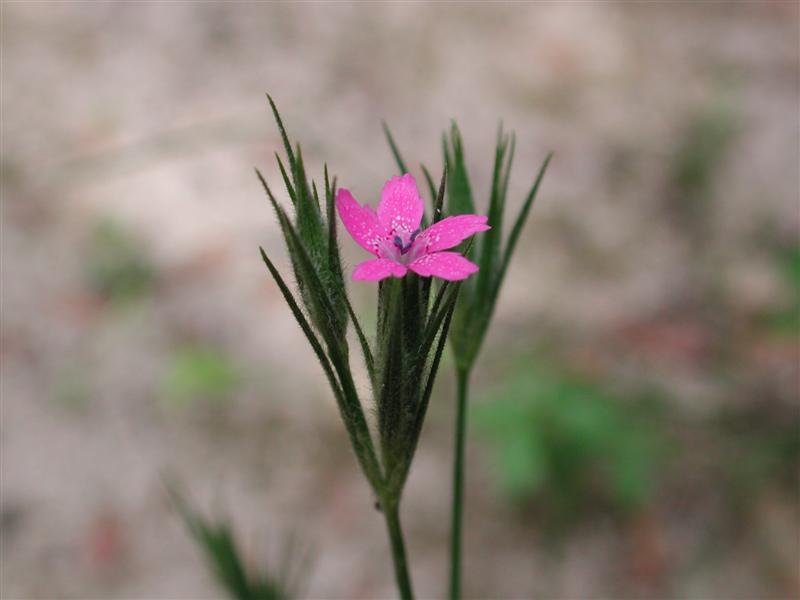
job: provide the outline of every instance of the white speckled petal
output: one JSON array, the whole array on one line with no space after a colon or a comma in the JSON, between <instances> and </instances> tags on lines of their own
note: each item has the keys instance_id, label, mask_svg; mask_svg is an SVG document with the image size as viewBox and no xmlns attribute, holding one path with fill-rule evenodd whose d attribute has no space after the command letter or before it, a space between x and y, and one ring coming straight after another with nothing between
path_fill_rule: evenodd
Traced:
<instances>
[{"instance_id":1,"label":"white speckled petal","mask_svg":"<svg viewBox=\"0 0 800 600\"><path fill-rule=\"evenodd\" d=\"M428 254L421 257L409 265L410 269L419 275L424 277L433 276L452 281L456 281L465 279L479 270L478 266L459 254L454 252L437 252L439 253Z\"/></svg>"},{"instance_id":2,"label":"white speckled petal","mask_svg":"<svg viewBox=\"0 0 800 600\"><path fill-rule=\"evenodd\" d=\"M359 264L355 269L352 276L354 280L367 281L378 281L391 276L396 277L403 277L407 272L407 268L400 264L387 259L380 258L366 261Z\"/></svg>"},{"instance_id":3,"label":"white speckled petal","mask_svg":"<svg viewBox=\"0 0 800 600\"><path fill-rule=\"evenodd\" d=\"M420 197L414 177L409 174L391 178L385 185L382 191L377 213L380 222L387 231L410 234L419 228L424 210L423 202Z\"/></svg>"},{"instance_id":4,"label":"white speckled petal","mask_svg":"<svg viewBox=\"0 0 800 600\"><path fill-rule=\"evenodd\" d=\"M427 252L435 252L451 248L476 233L488 230L492 227L487 225L487 216L467 214L448 217L432 225L417 236L415 245L422 244Z\"/></svg>"},{"instance_id":5,"label":"white speckled petal","mask_svg":"<svg viewBox=\"0 0 800 600\"><path fill-rule=\"evenodd\" d=\"M378 217L372 208L366 205L360 206L350 192L342 187L337 194L336 204L341 220L349 234L363 248L376 256L380 255L379 249L383 240L387 238L388 232L380 223Z\"/></svg>"}]
</instances>

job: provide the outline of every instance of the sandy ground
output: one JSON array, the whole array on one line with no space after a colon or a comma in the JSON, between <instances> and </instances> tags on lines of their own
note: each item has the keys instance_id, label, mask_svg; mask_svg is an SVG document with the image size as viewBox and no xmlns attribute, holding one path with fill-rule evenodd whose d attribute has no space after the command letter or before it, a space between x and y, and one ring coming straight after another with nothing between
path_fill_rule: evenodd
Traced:
<instances>
[{"instance_id":1,"label":"sandy ground","mask_svg":"<svg viewBox=\"0 0 800 600\"><path fill-rule=\"evenodd\" d=\"M697 421L724 403L769 403L751 382L769 380L780 407L798 402L796 338L758 348L724 325L709 344L728 339L745 363L738 379L722 379L698 357L709 334L696 314L757 311L785 295L763 238L798 239L798 11L795 3L364 3L200 3L2 2L2 581L2 598L219 598L191 541L163 496L162 477L175 474L204 508L230 514L253 561L279 555L280 541L294 532L316 549L304 596L316 598L391 598L394 594L384 530L356 466L322 375L255 251L261 243L286 266L280 237L251 169L256 164L279 186L273 155L280 143L262 94L273 94L294 137L302 141L310 171L319 178L324 160L362 202L372 201L394 168L379 126L386 118L407 155L440 169L439 135L453 117L461 124L477 189L487 190L493 138L500 118L519 135L511 204L518 206L545 154L557 153L501 300L476 381L477 390L491 388L510 352L522 353L554 330L578 358L620 378L643 376L668 388L680 413ZM471 442L466 567L468 597L547 598L666 597L763 600L797 594L796 496L766 490L743 533L713 520L722 499L708 482L684 481L657 507L667 574L654 580L632 574L637 544L602 515L576 527L557 550L540 543L540 521L512 510L493 484L491 465L481 444ZM447 363L406 493L404 512L417 591L422 598L442 597L445 586L452 387ZM670 186L670 166L693 118L708 111L729 115L734 125L726 151L714 169L710 213L681 222ZM125 226L156 273L153 291L132 306L108 306L85 283L93 230L107 220ZM191 343L211 344L232 356L243 381L228 402L169 403L163 383L174 348ZM646 342L620 347L619 330L654 321L667 323L653 353ZM372 289L353 284L357 306L371 311ZM711 560L698 559L705 542L722 539ZM342 243L351 264L362 258L354 244ZM709 278L724 291L724 301L706 293ZM684 485L689 490L685 504L672 502ZM764 543L777 558L764 568Z\"/></svg>"}]
</instances>

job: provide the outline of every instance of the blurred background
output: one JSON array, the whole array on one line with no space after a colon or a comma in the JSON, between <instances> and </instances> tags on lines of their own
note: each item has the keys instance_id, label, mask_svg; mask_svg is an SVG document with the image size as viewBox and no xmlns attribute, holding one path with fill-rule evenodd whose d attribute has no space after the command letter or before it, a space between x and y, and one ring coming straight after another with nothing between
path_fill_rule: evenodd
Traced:
<instances>
[{"instance_id":1,"label":"blurred background","mask_svg":"<svg viewBox=\"0 0 800 600\"><path fill-rule=\"evenodd\" d=\"M281 186L273 155L281 143L263 94L271 92L318 182L324 160L362 202L375 203L394 166L380 127L387 120L408 162L441 169L440 134L454 118L461 126L478 202L487 203L494 138L499 120L519 135L510 198L515 212L548 150L556 153L523 237L475 375L468 455L465 575L466 597L776 599L800 594L799 386L800 272L798 5L793 2L444 4L3 2L2 7L2 519L2 597L7 598L219 598L201 555L163 494L163 474L175 476L205 513L229 516L253 565L280 561L285 539L298 538L314 553L300 594L316 598L392 598L394 591L385 532L349 446L320 369L257 254L260 243L289 271L279 232L251 168L258 165L277 189ZM404 520L419 597L445 595L453 408L452 362L445 360L404 500ZM351 284L358 309L373 311L374 285ZM350 265L364 257L354 243L342 241Z\"/></svg>"}]
</instances>

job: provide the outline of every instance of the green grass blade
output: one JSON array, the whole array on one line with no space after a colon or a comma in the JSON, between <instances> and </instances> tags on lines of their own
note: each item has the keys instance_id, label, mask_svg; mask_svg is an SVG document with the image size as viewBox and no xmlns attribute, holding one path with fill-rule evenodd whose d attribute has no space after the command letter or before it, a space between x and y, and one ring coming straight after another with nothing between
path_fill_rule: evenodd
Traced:
<instances>
[{"instance_id":1,"label":"green grass blade","mask_svg":"<svg viewBox=\"0 0 800 600\"><path fill-rule=\"evenodd\" d=\"M286 131L284 125L277 108L271 96L267 94L267 98L270 105L280 133L288 159L290 168L293 168L295 161L295 157Z\"/></svg>"},{"instance_id":2,"label":"green grass blade","mask_svg":"<svg viewBox=\"0 0 800 600\"><path fill-rule=\"evenodd\" d=\"M276 575L266 572L254 573L251 578L248 574L236 543L232 527L226 521L211 522L195 512L172 484L167 483L167 491L176 510L184 522L192 536L201 548L219 584L234 600L286 600L290 597L287 588Z\"/></svg>"},{"instance_id":3,"label":"green grass blade","mask_svg":"<svg viewBox=\"0 0 800 600\"><path fill-rule=\"evenodd\" d=\"M443 215L443 208L448 175L448 167L445 163L443 170L435 202L432 222L435 223L442 219Z\"/></svg>"},{"instance_id":4,"label":"green grass blade","mask_svg":"<svg viewBox=\"0 0 800 600\"><path fill-rule=\"evenodd\" d=\"M525 200L522 208L515 222L505 248L499 272L494 287L492 304L495 301L513 254L520 235L525 223L531 207L537 195L541 182L554 153L549 153L541 166L535 181Z\"/></svg>"},{"instance_id":5,"label":"green grass blade","mask_svg":"<svg viewBox=\"0 0 800 600\"><path fill-rule=\"evenodd\" d=\"M275 155L285 186L293 204L296 206L297 202L296 192L286 171L283 163L278 153L276 151Z\"/></svg>"},{"instance_id":6,"label":"green grass blade","mask_svg":"<svg viewBox=\"0 0 800 600\"><path fill-rule=\"evenodd\" d=\"M311 313L314 318L314 322L330 351L336 350L338 354L346 353L346 341L337 312L328 294L328 289L324 286L311 257L303 242L299 233L292 225L287 214L282 207L277 206L278 216L288 237L289 251L294 261L298 277L308 292L307 296L311 305Z\"/></svg>"},{"instance_id":7,"label":"green grass blade","mask_svg":"<svg viewBox=\"0 0 800 600\"><path fill-rule=\"evenodd\" d=\"M457 285L447 306L436 349L428 372L420 406L417 414L416 425L417 437L421 430L427 408L432 392L435 379L446 342L453 315L458 298L459 290L460 286Z\"/></svg>"},{"instance_id":8,"label":"green grass blade","mask_svg":"<svg viewBox=\"0 0 800 600\"><path fill-rule=\"evenodd\" d=\"M412 441L407 451L406 462L397 480L388 485L402 487L408 474L420 437L431 396L435 380L446 343L455 307L458 299L459 283L456 287L445 308L445 316L439 334L437 346L426 377L422 395L418 404L411 433Z\"/></svg>"},{"instance_id":9,"label":"green grass blade","mask_svg":"<svg viewBox=\"0 0 800 600\"><path fill-rule=\"evenodd\" d=\"M510 135L510 147L508 153L508 158L506 162L502 185L501 193L504 200L507 198L507 194L511 172L515 155L516 143L516 135L512 132Z\"/></svg>"},{"instance_id":10,"label":"green grass blade","mask_svg":"<svg viewBox=\"0 0 800 600\"><path fill-rule=\"evenodd\" d=\"M446 149L445 158L449 174L448 197L448 214L454 215L459 214L474 214L475 210L473 198L466 166L461 135L456 123L452 122L450 134L450 143L452 147L452 155ZM445 136L445 149L448 145Z\"/></svg>"},{"instance_id":11,"label":"green grass blade","mask_svg":"<svg viewBox=\"0 0 800 600\"><path fill-rule=\"evenodd\" d=\"M344 423L357 457L367 478L377 492L382 488L383 479L367 424L349 369L338 345L326 339L331 356L329 360L316 336L285 283L261 247L260 248L263 260L269 269L313 349L321 363L336 398Z\"/></svg>"},{"instance_id":12,"label":"green grass blade","mask_svg":"<svg viewBox=\"0 0 800 600\"><path fill-rule=\"evenodd\" d=\"M321 209L319 202L315 200L311 193L311 189L308 184L308 180L304 162L300 145L296 144L296 156L294 176L294 184L298 194L298 201L304 201L315 218L316 223L320 225Z\"/></svg>"},{"instance_id":13,"label":"green grass blade","mask_svg":"<svg viewBox=\"0 0 800 600\"><path fill-rule=\"evenodd\" d=\"M496 272L495 266L499 256L502 233L502 224L505 198L502 193L503 177L503 170L508 142L502 132L502 125L500 125L495 153L488 214L488 223L492 228L481 235L478 243L479 251L479 258L477 262L480 269L477 275L476 297L479 313L489 299L491 288L492 278Z\"/></svg>"},{"instance_id":14,"label":"green grass blade","mask_svg":"<svg viewBox=\"0 0 800 600\"><path fill-rule=\"evenodd\" d=\"M377 405L378 426L384 469L388 477L394 470L398 460L398 440L402 439L402 418L403 398L402 389L392 383L404 380L402 336L403 317L402 312L402 284L401 280L391 279L384 287L384 301L381 309L385 315L382 325L382 331L379 336L378 358L379 364L376 375L378 384L375 396Z\"/></svg>"},{"instance_id":15,"label":"green grass blade","mask_svg":"<svg viewBox=\"0 0 800 600\"><path fill-rule=\"evenodd\" d=\"M288 249L289 240L289 236L280 218L281 209L266 180L258 168L254 168L256 174L278 218L279 225L283 234Z\"/></svg>"},{"instance_id":16,"label":"green grass blade","mask_svg":"<svg viewBox=\"0 0 800 600\"><path fill-rule=\"evenodd\" d=\"M389 128L386 122L384 120L382 123L383 130L388 142L390 149L401 175L410 172L407 168L406 164L401 155Z\"/></svg>"},{"instance_id":17,"label":"green grass blade","mask_svg":"<svg viewBox=\"0 0 800 600\"><path fill-rule=\"evenodd\" d=\"M359 321L348 298L346 292L343 295L350 317L353 322L361 347L369 377L374 391L376 383L375 378L375 371L373 354L369 342L366 337Z\"/></svg>"},{"instance_id":18,"label":"green grass blade","mask_svg":"<svg viewBox=\"0 0 800 600\"><path fill-rule=\"evenodd\" d=\"M435 210L436 198L436 187L429 171L424 164L420 164L420 167L425 177L432 204Z\"/></svg>"},{"instance_id":19,"label":"green grass blade","mask_svg":"<svg viewBox=\"0 0 800 600\"><path fill-rule=\"evenodd\" d=\"M296 158L293 173L294 186L297 195L296 216L296 224L301 238L308 246L314 258L320 258L324 255L325 237L322 230L322 223L319 203L314 200L308 184L300 146L296 147Z\"/></svg>"},{"instance_id":20,"label":"green grass blade","mask_svg":"<svg viewBox=\"0 0 800 600\"><path fill-rule=\"evenodd\" d=\"M309 323L282 277L268 257L262 247L259 247L262 259L266 265L277 285L297 322L300 326L319 361L325 373L334 394L337 398L341 398L342 394L341 388L332 369L331 365L320 342L314 333Z\"/></svg>"},{"instance_id":21,"label":"green grass blade","mask_svg":"<svg viewBox=\"0 0 800 600\"><path fill-rule=\"evenodd\" d=\"M382 485L382 478L372 440L350 369L347 351L347 344L343 329L337 326L336 313L327 295L309 255L282 208L278 207L279 215L290 238L290 252L296 259L298 272L309 292L308 296L313 307L313 311L321 317L316 324L327 346L330 360L342 386L344 402L343 418L364 471L376 490Z\"/></svg>"},{"instance_id":22,"label":"green grass blade","mask_svg":"<svg viewBox=\"0 0 800 600\"><path fill-rule=\"evenodd\" d=\"M435 297L433 305L430 310L427 322L430 322L433 315L437 313L443 300L445 292L450 284L450 281L444 280L439 287L439 288ZM427 323L426 325L426 331L427 329Z\"/></svg>"},{"instance_id":23,"label":"green grass blade","mask_svg":"<svg viewBox=\"0 0 800 600\"><path fill-rule=\"evenodd\" d=\"M337 223L335 205L335 190L336 182L335 177L332 186L329 177L327 163L324 167L325 192L327 220L328 230L328 267L330 271L339 282L344 285L342 268L337 238Z\"/></svg>"},{"instance_id":24,"label":"green grass blade","mask_svg":"<svg viewBox=\"0 0 800 600\"><path fill-rule=\"evenodd\" d=\"M319 196L316 184L316 183L312 178L312 194L315 201L318 207L321 209L321 205Z\"/></svg>"},{"instance_id":25,"label":"green grass blade","mask_svg":"<svg viewBox=\"0 0 800 600\"><path fill-rule=\"evenodd\" d=\"M443 285L437 297L438 300L446 299L441 307L431 311L431 317L426 325L419 351L419 356L426 357L430 351L440 327L458 291L460 284L452 286L447 286L449 292L443 290L447 287Z\"/></svg>"},{"instance_id":26,"label":"green grass blade","mask_svg":"<svg viewBox=\"0 0 800 600\"><path fill-rule=\"evenodd\" d=\"M442 216L442 209L445 196L447 181L447 166L445 165L443 169L442 175L438 191L435 195L433 214L433 223L438 222ZM430 296L430 292L432 284L432 278L425 278L421 285L421 304L425 313L425 319L427 323L428 315L427 311L429 304Z\"/></svg>"}]
</instances>

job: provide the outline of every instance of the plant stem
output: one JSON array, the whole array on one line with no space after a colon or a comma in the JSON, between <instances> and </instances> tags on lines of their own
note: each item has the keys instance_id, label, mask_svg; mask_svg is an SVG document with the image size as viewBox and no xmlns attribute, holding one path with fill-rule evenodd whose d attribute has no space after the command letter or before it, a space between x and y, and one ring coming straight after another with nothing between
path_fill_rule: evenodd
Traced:
<instances>
[{"instance_id":1,"label":"plant stem","mask_svg":"<svg viewBox=\"0 0 800 600\"><path fill-rule=\"evenodd\" d=\"M449 596L450 600L459 600L461 593L461 554L464 475L464 454L467 408L467 401L469 382L469 371L465 369L457 369L457 399L455 433L454 460L452 500L452 515L451 534L450 577Z\"/></svg>"},{"instance_id":2,"label":"plant stem","mask_svg":"<svg viewBox=\"0 0 800 600\"><path fill-rule=\"evenodd\" d=\"M392 556L394 564L396 581L400 596L402 600L413 600L414 596L410 576L407 565L406 551L399 516L399 506L395 503L387 503L383 508L391 545Z\"/></svg>"}]
</instances>

